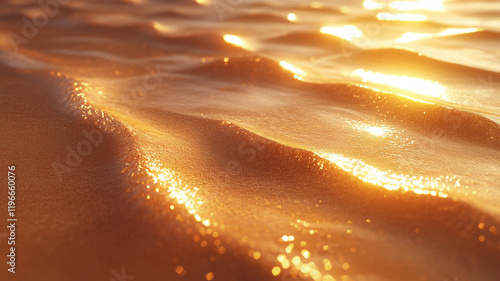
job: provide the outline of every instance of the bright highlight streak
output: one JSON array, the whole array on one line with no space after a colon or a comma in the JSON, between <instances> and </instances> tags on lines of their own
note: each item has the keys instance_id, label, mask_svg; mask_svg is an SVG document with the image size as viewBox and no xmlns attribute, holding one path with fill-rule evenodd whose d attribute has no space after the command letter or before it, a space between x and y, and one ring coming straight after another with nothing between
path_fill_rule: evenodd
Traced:
<instances>
[{"instance_id":1,"label":"bright highlight streak","mask_svg":"<svg viewBox=\"0 0 500 281\"><path fill-rule=\"evenodd\" d=\"M288 13L287 19L292 22L296 21L297 19L296 15L294 13L290 13L289 15Z\"/></svg>"},{"instance_id":2,"label":"bright highlight streak","mask_svg":"<svg viewBox=\"0 0 500 281\"><path fill-rule=\"evenodd\" d=\"M430 34L407 32L408 33L404 33L403 36L395 40L398 44L410 42L423 39L433 38L436 35Z\"/></svg>"},{"instance_id":3,"label":"bright highlight streak","mask_svg":"<svg viewBox=\"0 0 500 281\"><path fill-rule=\"evenodd\" d=\"M461 34L473 33L479 31L483 29L478 28L467 28L461 29L455 28L451 28L437 34L440 36L447 36Z\"/></svg>"},{"instance_id":4,"label":"bright highlight streak","mask_svg":"<svg viewBox=\"0 0 500 281\"><path fill-rule=\"evenodd\" d=\"M386 132L386 130L382 128L378 127L371 126L366 129L366 131L367 131L376 136L383 136Z\"/></svg>"},{"instance_id":5,"label":"bright highlight streak","mask_svg":"<svg viewBox=\"0 0 500 281\"><path fill-rule=\"evenodd\" d=\"M414 41L424 39L434 38L447 36L461 34L473 33L482 30L479 28L469 28L463 29L451 28L446 30L445 30L436 34L422 33L416 33L410 32L404 33L402 37L396 39L396 43L405 43Z\"/></svg>"},{"instance_id":6,"label":"bright highlight streak","mask_svg":"<svg viewBox=\"0 0 500 281\"><path fill-rule=\"evenodd\" d=\"M419 78L413 78L405 76L389 75L384 74L380 73L374 73L371 71L366 71L363 69L358 69L353 72L353 76L357 76L362 78L364 82L372 82L377 84L386 85L410 91L424 95L442 99L447 100L447 96L445 94L447 88L443 86L437 82L428 80L424 80Z\"/></svg>"},{"instance_id":7,"label":"bright highlight streak","mask_svg":"<svg viewBox=\"0 0 500 281\"><path fill-rule=\"evenodd\" d=\"M280 61L280 65L287 70L288 70L294 73L295 74L294 77L295 78L299 80L302 80L302 76L306 75L305 74L303 71L297 68L291 64L284 61Z\"/></svg>"},{"instance_id":8,"label":"bright highlight streak","mask_svg":"<svg viewBox=\"0 0 500 281\"><path fill-rule=\"evenodd\" d=\"M352 127L353 127L361 131L364 131L370 133L375 136L383 136L388 134L392 131L390 128L386 127L382 127L370 125L367 124L362 122L352 122L352 121L348 123L351 123Z\"/></svg>"},{"instance_id":9,"label":"bright highlight streak","mask_svg":"<svg viewBox=\"0 0 500 281\"><path fill-rule=\"evenodd\" d=\"M416 14L396 14L384 13L380 13L376 15L379 20L392 21L424 21L428 18L424 15Z\"/></svg>"},{"instance_id":10,"label":"bright highlight streak","mask_svg":"<svg viewBox=\"0 0 500 281\"><path fill-rule=\"evenodd\" d=\"M391 9L406 11L415 10L421 10L440 11L444 11L445 9L443 4L443 0L420 0L418 1L397 1L390 4Z\"/></svg>"},{"instance_id":11,"label":"bright highlight streak","mask_svg":"<svg viewBox=\"0 0 500 281\"><path fill-rule=\"evenodd\" d=\"M229 43L237 46L242 47L244 43L242 39L234 35L230 35L228 34L223 36L224 40Z\"/></svg>"},{"instance_id":12,"label":"bright highlight streak","mask_svg":"<svg viewBox=\"0 0 500 281\"><path fill-rule=\"evenodd\" d=\"M332 35L351 41L355 38L363 37L363 33L354 26L350 25L345 25L345 26L338 28L340 27L330 27L326 26L321 28L320 32L324 34L328 34Z\"/></svg>"},{"instance_id":13,"label":"bright highlight streak","mask_svg":"<svg viewBox=\"0 0 500 281\"><path fill-rule=\"evenodd\" d=\"M360 160L347 158L339 155L327 153L318 153L319 156L337 165L341 169L355 176L364 182L365 182L380 186L388 190L398 190L411 191L418 194L422 194L442 197L445 198L449 196L444 191L447 185L444 183L451 180L448 176L446 179L438 178L429 178L390 173L390 171L382 171ZM458 184L458 180L455 184Z\"/></svg>"}]
</instances>

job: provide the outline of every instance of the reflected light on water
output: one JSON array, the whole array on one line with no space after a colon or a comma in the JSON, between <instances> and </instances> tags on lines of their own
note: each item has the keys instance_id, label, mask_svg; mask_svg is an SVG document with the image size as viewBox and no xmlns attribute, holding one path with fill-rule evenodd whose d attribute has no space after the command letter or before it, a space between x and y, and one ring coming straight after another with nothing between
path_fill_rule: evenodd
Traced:
<instances>
[{"instance_id":1,"label":"reflected light on water","mask_svg":"<svg viewBox=\"0 0 500 281\"><path fill-rule=\"evenodd\" d=\"M456 28L451 28L437 34L440 36L447 36L460 34L464 34L477 32L483 30L479 28L462 28L464 29Z\"/></svg>"},{"instance_id":2,"label":"reflected light on water","mask_svg":"<svg viewBox=\"0 0 500 281\"><path fill-rule=\"evenodd\" d=\"M223 37L225 41L229 43L237 46L242 47L244 43L242 39L237 36L228 34L227 34Z\"/></svg>"},{"instance_id":3,"label":"reflected light on water","mask_svg":"<svg viewBox=\"0 0 500 281\"><path fill-rule=\"evenodd\" d=\"M445 100L449 100L445 93L447 88L443 86L437 82L418 78L413 78L405 76L389 75L384 74L380 73L375 73L371 71L366 71L363 69L358 69L352 72L353 76L361 77L363 80L363 82L372 82L378 84L394 87L424 95Z\"/></svg>"},{"instance_id":4,"label":"reflected light on water","mask_svg":"<svg viewBox=\"0 0 500 281\"><path fill-rule=\"evenodd\" d=\"M392 21L424 21L428 18L424 15L416 14L398 14L384 13L380 13L376 15L379 20Z\"/></svg>"},{"instance_id":5,"label":"reflected light on water","mask_svg":"<svg viewBox=\"0 0 500 281\"><path fill-rule=\"evenodd\" d=\"M390 173L392 171L383 171L360 160L347 158L339 155L328 153L318 153L319 156L337 165L341 169L349 173L365 182L380 186L388 190L394 190L411 191L418 194L422 194L442 197L445 198L449 196L444 192L447 186L446 182L454 180L447 178L435 178L411 176L410 175Z\"/></svg>"},{"instance_id":6,"label":"reflected light on water","mask_svg":"<svg viewBox=\"0 0 500 281\"><path fill-rule=\"evenodd\" d=\"M414 10L423 10L438 11L442 11L446 10L443 4L444 0L420 0L418 1L396 1L391 3L390 6L392 9L399 10L407 11Z\"/></svg>"},{"instance_id":7,"label":"reflected light on water","mask_svg":"<svg viewBox=\"0 0 500 281\"><path fill-rule=\"evenodd\" d=\"M357 121L347 121L352 127L360 131L367 132L373 135L378 137L391 135L392 131L394 130L390 128L391 127L376 125L368 124L363 122Z\"/></svg>"},{"instance_id":8,"label":"reflected light on water","mask_svg":"<svg viewBox=\"0 0 500 281\"><path fill-rule=\"evenodd\" d=\"M397 44L398 43L405 43L414 41L422 39L432 38L436 35L432 34L416 33L410 32L406 32L408 33L404 33L403 36L395 40Z\"/></svg>"},{"instance_id":9,"label":"reflected light on water","mask_svg":"<svg viewBox=\"0 0 500 281\"><path fill-rule=\"evenodd\" d=\"M296 21L297 19L296 15L294 13L290 13L289 15L288 13L287 19L292 22Z\"/></svg>"},{"instance_id":10,"label":"reflected light on water","mask_svg":"<svg viewBox=\"0 0 500 281\"><path fill-rule=\"evenodd\" d=\"M304 71L303 71L289 63L284 61L280 61L280 65L287 70L288 70L294 73L294 78L299 79L297 80L302 80L303 76L305 75Z\"/></svg>"},{"instance_id":11,"label":"reflected light on water","mask_svg":"<svg viewBox=\"0 0 500 281\"><path fill-rule=\"evenodd\" d=\"M391 132L391 129L378 126L369 125L361 122L353 122L352 126L357 129L363 131L367 132L375 136L382 136L386 135Z\"/></svg>"},{"instance_id":12,"label":"reflected light on water","mask_svg":"<svg viewBox=\"0 0 500 281\"><path fill-rule=\"evenodd\" d=\"M483 30L479 28L467 28L463 29L451 28L435 34L425 33L416 33L410 32L404 33L402 37L396 39L396 43L405 43L414 41L424 39L434 38L447 36L461 34L473 33L479 31Z\"/></svg>"},{"instance_id":13,"label":"reflected light on water","mask_svg":"<svg viewBox=\"0 0 500 281\"><path fill-rule=\"evenodd\" d=\"M363 36L363 33L354 26L350 25L346 25L342 27L333 27L325 26L320 29L320 32L324 34L328 34L336 36L346 40L352 41L354 38L358 38Z\"/></svg>"},{"instance_id":14,"label":"reflected light on water","mask_svg":"<svg viewBox=\"0 0 500 281\"><path fill-rule=\"evenodd\" d=\"M376 136L382 136L388 131L385 129L380 127L370 126L366 128L366 131Z\"/></svg>"}]
</instances>

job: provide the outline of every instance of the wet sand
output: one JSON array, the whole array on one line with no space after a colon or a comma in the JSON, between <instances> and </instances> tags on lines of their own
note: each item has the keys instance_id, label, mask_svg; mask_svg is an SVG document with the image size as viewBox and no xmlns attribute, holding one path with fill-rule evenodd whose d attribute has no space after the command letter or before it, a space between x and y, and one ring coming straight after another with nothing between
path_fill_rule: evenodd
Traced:
<instances>
[{"instance_id":1,"label":"wet sand","mask_svg":"<svg viewBox=\"0 0 500 281\"><path fill-rule=\"evenodd\" d=\"M497 31L459 29L434 21L434 11L421 23L395 21L381 25L381 33L367 46L344 30L353 30L351 25L336 28L329 18L361 28L378 17L357 15L354 11L364 7L348 6L352 13L338 7L243 3L220 19L210 5L182 1L164 4L153 0L142 3L116 1L89 3L75 1L65 6L16 54L11 52L6 33L21 30L21 20L35 4L5 3L0 28L0 129L0 161L3 168L15 164L17 181L16 275L0 269L1 280L118 280L126 276L135 280L334 280L497 281L500 271L499 165L500 131L496 82L500 77L495 65L486 59L498 39ZM387 47L384 40L396 40L409 31L428 35L400 46ZM0 261L5 261L8 243L0 235ZM469 43L480 47L476 54L461 48ZM457 54L474 58L468 61L454 59ZM1 195L0 206L7 206L8 197ZM0 221L5 223L8 213L0 211ZM490 16L485 15L485 30Z\"/></svg>"}]
</instances>

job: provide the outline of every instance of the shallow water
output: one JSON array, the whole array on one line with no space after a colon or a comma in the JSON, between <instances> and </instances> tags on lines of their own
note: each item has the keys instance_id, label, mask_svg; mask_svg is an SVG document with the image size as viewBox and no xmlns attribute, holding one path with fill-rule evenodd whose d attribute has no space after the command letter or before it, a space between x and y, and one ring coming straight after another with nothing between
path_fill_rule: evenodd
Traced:
<instances>
[{"instance_id":1,"label":"shallow water","mask_svg":"<svg viewBox=\"0 0 500 281\"><path fill-rule=\"evenodd\" d=\"M160 280L161 276L189 280L473 280L497 280L500 272L499 213L500 183L500 50L499 1L405 1L401 2L353 1L148 1L72 1L46 9L31 1L6 1L0 5L0 55L3 65L17 70L19 79L49 90L44 99L55 105L69 128L83 122L113 138L117 156L97 146L94 151L106 159L117 158L107 177L117 180L101 187L123 189L133 202L149 209L159 239L173 229L183 234L172 240L183 250L157 249L166 253L164 271L154 264L144 267L126 261L138 277ZM72 189L65 181L75 177L84 182L93 175L82 167L60 174L54 166L48 178ZM47 151L49 161L64 155L64 146ZM68 267L58 267L59 276L74 277ZM43 276L45 270L33 265L33 272ZM54 136L38 135L40 139L50 141ZM84 165L99 165L98 159ZM40 22L32 26L33 15ZM96 275L104 280L108 275Z\"/></svg>"}]
</instances>

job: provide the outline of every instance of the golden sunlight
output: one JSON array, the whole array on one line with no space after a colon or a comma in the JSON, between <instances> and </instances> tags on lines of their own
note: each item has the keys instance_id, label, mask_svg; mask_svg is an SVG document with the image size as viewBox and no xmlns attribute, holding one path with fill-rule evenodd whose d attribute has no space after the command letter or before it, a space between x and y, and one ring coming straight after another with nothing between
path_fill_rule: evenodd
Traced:
<instances>
[{"instance_id":1,"label":"golden sunlight","mask_svg":"<svg viewBox=\"0 0 500 281\"><path fill-rule=\"evenodd\" d=\"M297 80L302 80L302 79L305 74L303 71L289 63L284 61L280 61L280 65L287 70L288 70L294 73L294 78L299 79Z\"/></svg>"},{"instance_id":2,"label":"golden sunlight","mask_svg":"<svg viewBox=\"0 0 500 281\"><path fill-rule=\"evenodd\" d=\"M451 28L439 33L439 36L447 36L460 34L464 34L477 32L483 30L480 28L461 28L463 29L457 28Z\"/></svg>"},{"instance_id":3,"label":"golden sunlight","mask_svg":"<svg viewBox=\"0 0 500 281\"><path fill-rule=\"evenodd\" d=\"M333 27L325 26L320 29L320 32L324 34L328 34L332 35L351 41L355 38L358 38L363 36L363 35L362 31L357 29L355 26L350 25L346 25L342 27Z\"/></svg>"},{"instance_id":4,"label":"golden sunlight","mask_svg":"<svg viewBox=\"0 0 500 281\"><path fill-rule=\"evenodd\" d=\"M364 281L448 280L500 281L500 68L500 0L152 0L70 0L0 0L0 126L4 135L0 144L0 158L5 161L1 178L9 184L8 194L0 195L0 205L7 205L8 231L0 231L0 240L8 236L7 269L23 280L87 280L284 281Z\"/></svg>"},{"instance_id":5,"label":"golden sunlight","mask_svg":"<svg viewBox=\"0 0 500 281\"><path fill-rule=\"evenodd\" d=\"M225 41L229 43L237 46L242 47L244 43L242 39L237 36L233 35L231 35L227 34L223 37Z\"/></svg>"},{"instance_id":6,"label":"golden sunlight","mask_svg":"<svg viewBox=\"0 0 500 281\"><path fill-rule=\"evenodd\" d=\"M358 69L352 72L353 76L361 77L363 80L363 82L370 82L383 85L394 87L413 92L424 95L442 99L447 100L448 98L445 93L447 88L443 86L437 82L418 78L413 78L405 76L390 75L379 73L375 73L371 71L366 71L363 69Z\"/></svg>"},{"instance_id":7,"label":"golden sunlight","mask_svg":"<svg viewBox=\"0 0 500 281\"><path fill-rule=\"evenodd\" d=\"M366 131L376 136L382 136L388 131L385 129L380 127L370 126L366 128Z\"/></svg>"},{"instance_id":8,"label":"golden sunlight","mask_svg":"<svg viewBox=\"0 0 500 281\"><path fill-rule=\"evenodd\" d=\"M351 121L352 127L361 131L367 132L375 136L383 136L389 134L391 131L391 129L387 127L376 126L367 124L362 122L359 122Z\"/></svg>"},{"instance_id":9,"label":"golden sunlight","mask_svg":"<svg viewBox=\"0 0 500 281\"><path fill-rule=\"evenodd\" d=\"M399 44L401 43L405 43L423 39L431 38L435 35L431 34L417 33L409 32L407 32L403 34L402 37L396 39L395 42Z\"/></svg>"},{"instance_id":10,"label":"golden sunlight","mask_svg":"<svg viewBox=\"0 0 500 281\"><path fill-rule=\"evenodd\" d=\"M382 137L382 136L386 137L391 135L393 131L393 129L385 125L379 125L369 124L364 122L351 120L346 122L354 128L360 131L369 133L377 137Z\"/></svg>"},{"instance_id":11,"label":"golden sunlight","mask_svg":"<svg viewBox=\"0 0 500 281\"><path fill-rule=\"evenodd\" d=\"M425 39L441 37L453 35L472 33L477 32L483 30L479 28L467 28L461 29L455 28L451 28L435 34L425 33L418 33L408 32L403 34L400 38L396 39L396 43L405 43L423 39Z\"/></svg>"},{"instance_id":12,"label":"golden sunlight","mask_svg":"<svg viewBox=\"0 0 500 281\"><path fill-rule=\"evenodd\" d=\"M388 190L394 190L411 191L418 194L422 194L442 197L444 198L449 196L445 192L447 185L445 182L451 180L440 178L433 178L412 176L403 174L396 174L389 171L382 171L360 160L347 158L339 155L328 153L318 153L319 156L337 165L341 169L352 174L364 182L365 182L380 186ZM455 183L451 182L452 186Z\"/></svg>"}]
</instances>

